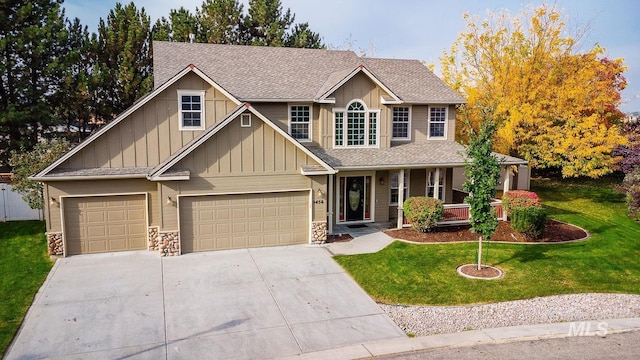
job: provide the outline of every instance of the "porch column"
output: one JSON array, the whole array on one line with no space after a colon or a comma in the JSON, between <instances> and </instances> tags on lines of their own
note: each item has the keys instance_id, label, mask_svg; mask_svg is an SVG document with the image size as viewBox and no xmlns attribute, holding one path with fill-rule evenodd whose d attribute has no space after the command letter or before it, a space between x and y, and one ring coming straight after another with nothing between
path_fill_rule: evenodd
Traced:
<instances>
[{"instance_id":1,"label":"porch column","mask_svg":"<svg viewBox=\"0 0 640 360\"><path fill-rule=\"evenodd\" d=\"M438 199L439 199L439 195L440 175L440 168L436 168L435 170L434 179L434 187L433 198Z\"/></svg>"},{"instance_id":2,"label":"porch column","mask_svg":"<svg viewBox=\"0 0 640 360\"><path fill-rule=\"evenodd\" d=\"M506 166L505 169L505 171L503 183L503 195L507 192L508 192L510 188L511 176L511 171L510 166Z\"/></svg>"},{"instance_id":3,"label":"porch column","mask_svg":"<svg viewBox=\"0 0 640 360\"><path fill-rule=\"evenodd\" d=\"M400 169L398 176L398 205L397 212L398 210L397 225L397 229L402 229L403 225L403 214L404 192L404 179L405 173L404 169Z\"/></svg>"},{"instance_id":4,"label":"porch column","mask_svg":"<svg viewBox=\"0 0 640 360\"><path fill-rule=\"evenodd\" d=\"M511 170L510 166L506 166L505 169L505 173L503 183L503 196L510 190L511 174ZM508 217L508 215L503 206L503 218L502 220L506 221Z\"/></svg>"},{"instance_id":5,"label":"porch column","mask_svg":"<svg viewBox=\"0 0 640 360\"><path fill-rule=\"evenodd\" d=\"M333 196L334 190L334 175L328 175L328 205L327 218L328 230L328 234L333 234L333 223L334 219L333 204L334 194Z\"/></svg>"}]
</instances>

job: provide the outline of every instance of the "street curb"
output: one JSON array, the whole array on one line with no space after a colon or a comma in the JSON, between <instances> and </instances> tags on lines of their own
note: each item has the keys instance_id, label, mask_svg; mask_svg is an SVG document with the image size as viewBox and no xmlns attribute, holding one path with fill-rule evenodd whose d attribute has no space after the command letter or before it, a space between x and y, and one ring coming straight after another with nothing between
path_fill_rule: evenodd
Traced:
<instances>
[{"instance_id":1,"label":"street curb","mask_svg":"<svg viewBox=\"0 0 640 360\"><path fill-rule=\"evenodd\" d=\"M640 318L627 318L625 319L612 319L518 326L468 331L456 333L424 336L412 338L404 338L384 340L341 347L315 352L305 353L289 357L284 359L302 359L306 360L317 359L357 359L439 348L453 348L487 344L493 344L532 340L581 336L596 336L605 337L610 334L640 331Z\"/></svg>"}]
</instances>

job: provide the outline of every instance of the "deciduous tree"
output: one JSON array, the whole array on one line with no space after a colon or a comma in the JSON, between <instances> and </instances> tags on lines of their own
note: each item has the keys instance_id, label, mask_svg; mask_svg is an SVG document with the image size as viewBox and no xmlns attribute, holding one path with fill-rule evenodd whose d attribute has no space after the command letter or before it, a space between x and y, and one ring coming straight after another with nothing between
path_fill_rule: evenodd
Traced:
<instances>
[{"instance_id":1,"label":"deciduous tree","mask_svg":"<svg viewBox=\"0 0 640 360\"><path fill-rule=\"evenodd\" d=\"M577 44L581 34L567 37L565 23L560 10L544 5L515 16L504 13L490 13L488 20L466 14L467 28L441 59L442 70L445 81L468 98L470 120L477 125L482 118L476 109L476 104L485 103L495 109L494 116L499 121L495 138L495 150L524 158L535 168L560 168L564 177L584 176L599 177L615 170L618 158L612 154L613 149L625 139L618 133L621 114L617 108L620 103L620 92L627 84L622 74L626 68L622 59L610 59L603 57L604 49L597 45L585 52L579 52ZM468 137L464 126L459 126L458 138L464 142Z\"/></svg>"},{"instance_id":2,"label":"deciduous tree","mask_svg":"<svg viewBox=\"0 0 640 360\"><path fill-rule=\"evenodd\" d=\"M71 148L67 139L53 139L49 142L38 142L32 150L22 149L20 151L12 150L9 163L12 167L14 176L12 181L13 189L20 193L25 201L29 204L32 209L43 209L42 192L42 183L30 180L29 177L41 171Z\"/></svg>"},{"instance_id":3,"label":"deciduous tree","mask_svg":"<svg viewBox=\"0 0 640 360\"><path fill-rule=\"evenodd\" d=\"M494 120L491 108L482 108L478 112L482 118L476 130L468 121L469 140L466 149L465 172L466 179L462 188L470 194L464 201L470 205L470 219L471 231L479 234L478 242L479 246L478 250L477 269L481 270L482 246L483 239L489 240L498 226L498 222L495 209L491 205L491 201L495 196L500 177L500 166L497 157L492 153L493 145L493 137L496 130L496 124Z\"/></svg>"}]
</instances>

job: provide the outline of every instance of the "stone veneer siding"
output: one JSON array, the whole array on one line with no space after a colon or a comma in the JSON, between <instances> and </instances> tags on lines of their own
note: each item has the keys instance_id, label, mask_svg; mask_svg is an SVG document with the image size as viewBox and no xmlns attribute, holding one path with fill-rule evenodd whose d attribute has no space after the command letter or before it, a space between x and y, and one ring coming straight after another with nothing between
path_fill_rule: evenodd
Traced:
<instances>
[{"instance_id":1,"label":"stone veneer siding","mask_svg":"<svg viewBox=\"0 0 640 360\"><path fill-rule=\"evenodd\" d=\"M48 246L48 254L56 256L64 256L63 236L62 232L50 232L46 234Z\"/></svg>"},{"instance_id":2,"label":"stone veneer siding","mask_svg":"<svg viewBox=\"0 0 640 360\"><path fill-rule=\"evenodd\" d=\"M326 221L318 221L316 222L312 222L312 243L317 244L322 244L326 242L327 238L328 226Z\"/></svg>"},{"instance_id":3,"label":"stone veneer siding","mask_svg":"<svg viewBox=\"0 0 640 360\"><path fill-rule=\"evenodd\" d=\"M178 231L171 231L161 232L158 227L148 227L148 249L151 251L158 251L161 256L176 256L180 255L179 235Z\"/></svg>"}]
</instances>

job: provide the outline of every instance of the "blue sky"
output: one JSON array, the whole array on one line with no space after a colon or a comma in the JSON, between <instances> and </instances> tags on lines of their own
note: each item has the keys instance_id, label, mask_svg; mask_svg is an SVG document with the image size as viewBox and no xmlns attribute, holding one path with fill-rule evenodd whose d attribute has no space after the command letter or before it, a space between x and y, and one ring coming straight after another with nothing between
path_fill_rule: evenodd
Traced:
<instances>
[{"instance_id":1,"label":"blue sky","mask_svg":"<svg viewBox=\"0 0 640 360\"><path fill-rule=\"evenodd\" d=\"M311 29L322 36L325 43L334 48L351 48L357 51L362 49L370 56L389 58L400 58L417 59L438 64L438 57L449 47L466 26L462 16L464 12L485 16L488 11L498 12L504 9L515 15L531 4L538 5L543 2L529 2L501 0L446 0L442 1L421 0L321 0L281 0L284 8L289 8L296 16L296 22L309 22ZM596 42L607 49L606 56L613 58L624 58L629 69L624 73L629 86L622 92L623 102L622 111L640 111L640 0L558 0L546 2L562 8L569 19L568 24L569 29L587 25L590 30L582 40L583 49L590 49ZM113 0L66 0L63 5L69 18L78 17L91 31L95 31L100 18L105 18L117 2ZM144 7L153 22L161 16L167 16L170 10L182 6L193 11L202 4L202 0L135 0L137 7Z\"/></svg>"}]
</instances>

